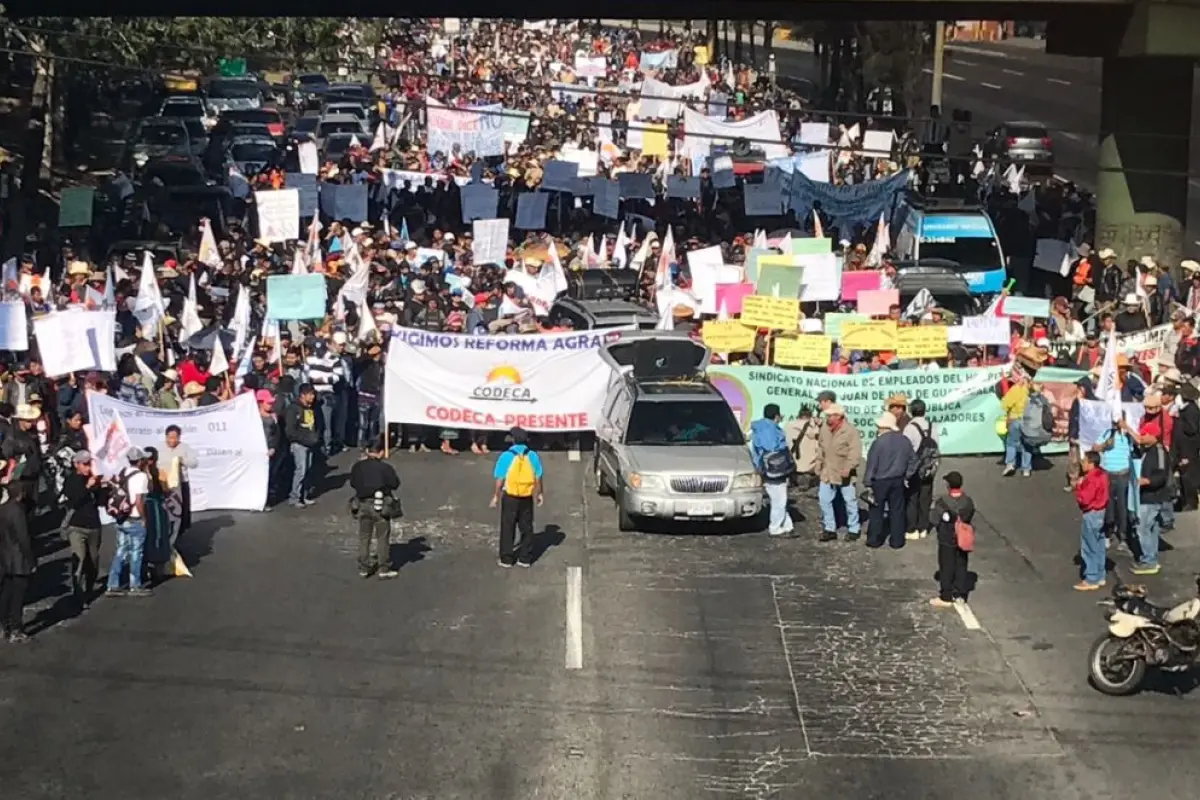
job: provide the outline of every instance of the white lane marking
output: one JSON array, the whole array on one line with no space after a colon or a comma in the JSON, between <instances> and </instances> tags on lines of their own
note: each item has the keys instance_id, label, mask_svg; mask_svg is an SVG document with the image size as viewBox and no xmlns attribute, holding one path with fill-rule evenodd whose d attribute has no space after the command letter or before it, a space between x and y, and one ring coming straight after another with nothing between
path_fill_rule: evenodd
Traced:
<instances>
[{"instance_id":1,"label":"white lane marking","mask_svg":"<svg viewBox=\"0 0 1200 800\"><path fill-rule=\"evenodd\" d=\"M1007 74L1017 76L1024 76L1025 73L1021 71L1005 68L1001 71Z\"/></svg>"},{"instance_id":2,"label":"white lane marking","mask_svg":"<svg viewBox=\"0 0 1200 800\"><path fill-rule=\"evenodd\" d=\"M1071 82L1066 80L1057 78L1050 77L1046 79L1050 82L1055 83L1061 85L1071 85Z\"/></svg>"},{"instance_id":3,"label":"white lane marking","mask_svg":"<svg viewBox=\"0 0 1200 800\"><path fill-rule=\"evenodd\" d=\"M957 613L967 630L982 630L982 626L977 618L969 606L965 601L961 603L955 603L954 607Z\"/></svg>"},{"instance_id":4,"label":"white lane marking","mask_svg":"<svg viewBox=\"0 0 1200 800\"><path fill-rule=\"evenodd\" d=\"M965 78L949 73L943 71L943 78L950 80L957 81L965 81ZM933 70L930 68L924 68L923 71L924 74L932 74Z\"/></svg>"},{"instance_id":5,"label":"white lane marking","mask_svg":"<svg viewBox=\"0 0 1200 800\"><path fill-rule=\"evenodd\" d=\"M955 63L960 65L969 66L979 66L976 62L969 61L961 59L955 59Z\"/></svg>"},{"instance_id":6,"label":"white lane marking","mask_svg":"<svg viewBox=\"0 0 1200 800\"><path fill-rule=\"evenodd\" d=\"M567 568L566 615L566 638L565 665L566 669L582 669L583 665L582 599L582 574L581 567L573 566Z\"/></svg>"},{"instance_id":7,"label":"white lane marking","mask_svg":"<svg viewBox=\"0 0 1200 800\"><path fill-rule=\"evenodd\" d=\"M1064 137L1073 141L1082 141L1082 137L1078 134L1071 132L1064 131L1059 133Z\"/></svg>"},{"instance_id":8,"label":"white lane marking","mask_svg":"<svg viewBox=\"0 0 1200 800\"><path fill-rule=\"evenodd\" d=\"M981 86L991 89L996 90L1000 90L1002 87L996 84L985 82L981 82Z\"/></svg>"},{"instance_id":9,"label":"white lane marking","mask_svg":"<svg viewBox=\"0 0 1200 800\"><path fill-rule=\"evenodd\" d=\"M965 45L951 44L947 44L946 49L968 53L974 55L1005 59L1010 58L1007 53Z\"/></svg>"},{"instance_id":10,"label":"white lane marking","mask_svg":"<svg viewBox=\"0 0 1200 800\"><path fill-rule=\"evenodd\" d=\"M800 701L794 668L790 656L785 626L782 617L775 579L769 580L774 608L781 639L781 645L790 681L793 691L793 696L796 707L796 711L801 728L806 750L811 757L813 752L810 743L805 720Z\"/></svg>"}]
</instances>

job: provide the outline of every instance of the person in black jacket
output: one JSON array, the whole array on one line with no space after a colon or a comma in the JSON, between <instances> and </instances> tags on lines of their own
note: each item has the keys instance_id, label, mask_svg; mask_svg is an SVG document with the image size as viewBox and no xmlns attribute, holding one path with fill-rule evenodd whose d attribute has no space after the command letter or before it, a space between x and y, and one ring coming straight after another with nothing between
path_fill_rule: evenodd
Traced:
<instances>
[{"instance_id":1,"label":"person in black jacket","mask_svg":"<svg viewBox=\"0 0 1200 800\"><path fill-rule=\"evenodd\" d=\"M1181 510L1186 511L1197 510L1200 490L1200 409L1196 402L1200 395L1200 390L1190 383L1184 383L1180 388L1180 397L1183 402L1175 422L1173 429L1171 450L1180 474L1181 498Z\"/></svg>"},{"instance_id":2,"label":"person in black jacket","mask_svg":"<svg viewBox=\"0 0 1200 800\"><path fill-rule=\"evenodd\" d=\"M320 442L320 432L315 407L316 392L312 385L307 383L300 385L296 402L287 407L284 416L284 431L289 443L294 467L292 486L289 501L293 506L304 507L310 503L311 483L311 469L314 453L318 450Z\"/></svg>"},{"instance_id":3,"label":"person in black jacket","mask_svg":"<svg viewBox=\"0 0 1200 800\"><path fill-rule=\"evenodd\" d=\"M1175 365L1184 376L1191 377L1200 375L1200 340L1195 333L1194 320L1190 317L1186 317L1179 322L1178 332L1179 330L1180 340L1176 350Z\"/></svg>"},{"instance_id":4,"label":"person in black jacket","mask_svg":"<svg viewBox=\"0 0 1200 800\"><path fill-rule=\"evenodd\" d=\"M952 607L956 602L965 602L970 587L968 581L968 553L959 548L955 522L959 520L966 524L973 524L975 509L973 501L963 490L963 478L959 472L951 471L942 476L947 488L947 495L936 500L930 512L929 521L932 528L936 530L938 545L938 566L939 596L930 601L933 606L944 608Z\"/></svg>"},{"instance_id":5,"label":"person in black jacket","mask_svg":"<svg viewBox=\"0 0 1200 800\"><path fill-rule=\"evenodd\" d=\"M1170 494L1168 457L1162 445L1162 428L1161 415L1143 422L1138 434L1138 443L1143 456L1139 477L1138 542L1140 553L1131 570L1136 575L1153 575L1160 571L1158 560L1160 529L1160 514L1162 505L1171 502Z\"/></svg>"},{"instance_id":6,"label":"person in black jacket","mask_svg":"<svg viewBox=\"0 0 1200 800\"><path fill-rule=\"evenodd\" d=\"M34 429L40 416L39 412L30 405L21 405L14 413L12 430L0 444L0 458L4 463L6 480L23 485L23 491L18 494L28 513L32 514L36 505L36 492L37 482L42 470L42 457L40 444Z\"/></svg>"},{"instance_id":7,"label":"person in black jacket","mask_svg":"<svg viewBox=\"0 0 1200 800\"><path fill-rule=\"evenodd\" d=\"M383 580L398 575L392 564L390 554L390 522L399 506L395 493L399 488L400 480L392 465L383 460L384 448L383 437L367 445L364 458L352 467L349 479L357 508L359 531L359 550L358 561L360 577L367 578L378 568L377 576ZM375 559L371 558L371 541L375 541Z\"/></svg>"},{"instance_id":8,"label":"person in black jacket","mask_svg":"<svg viewBox=\"0 0 1200 800\"><path fill-rule=\"evenodd\" d=\"M102 486L100 477L93 472L92 456L84 449L72 456L72 470L64 479L63 491L68 511L61 534L68 542L72 553L73 567L71 572L73 596L82 611L89 607L99 573L98 562L102 531L99 509L106 501L107 490Z\"/></svg>"},{"instance_id":9,"label":"person in black jacket","mask_svg":"<svg viewBox=\"0 0 1200 800\"><path fill-rule=\"evenodd\" d=\"M9 642L18 643L28 639L23 629L23 610L26 591L30 578L36 566L21 493L24 489L24 483L17 481L6 487L0 497L0 624L3 628L3 634ZM7 473L7 464L1 468Z\"/></svg>"}]
</instances>

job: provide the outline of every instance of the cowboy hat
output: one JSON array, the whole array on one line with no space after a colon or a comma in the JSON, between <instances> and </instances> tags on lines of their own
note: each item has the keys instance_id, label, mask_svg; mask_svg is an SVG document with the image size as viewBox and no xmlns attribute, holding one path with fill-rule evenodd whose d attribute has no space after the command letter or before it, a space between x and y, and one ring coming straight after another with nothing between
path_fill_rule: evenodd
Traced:
<instances>
[{"instance_id":1,"label":"cowboy hat","mask_svg":"<svg viewBox=\"0 0 1200 800\"><path fill-rule=\"evenodd\" d=\"M35 421L39 419L41 415L31 404L19 404L14 414L16 419L26 421Z\"/></svg>"},{"instance_id":2,"label":"cowboy hat","mask_svg":"<svg viewBox=\"0 0 1200 800\"><path fill-rule=\"evenodd\" d=\"M1140 301L1138 297L1134 293L1130 293L1125 295L1123 299L1123 305L1131 306L1135 306L1140 305Z\"/></svg>"},{"instance_id":3,"label":"cowboy hat","mask_svg":"<svg viewBox=\"0 0 1200 800\"><path fill-rule=\"evenodd\" d=\"M827 417L837 416L841 417L845 417L845 410L841 405L834 403L827 407L824 412Z\"/></svg>"},{"instance_id":4,"label":"cowboy hat","mask_svg":"<svg viewBox=\"0 0 1200 800\"><path fill-rule=\"evenodd\" d=\"M876 426L882 430L890 430L894 431L898 430L897 419L891 412L885 412L877 419Z\"/></svg>"},{"instance_id":5,"label":"cowboy hat","mask_svg":"<svg viewBox=\"0 0 1200 800\"><path fill-rule=\"evenodd\" d=\"M89 274L91 270L89 266L85 261L72 261L68 266L67 273L68 275Z\"/></svg>"},{"instance_id":6,"label":"cowboy hat","mask_svg":"<svg viewBox=\"0 0 1200 800\"><path fill-rule=\"evenodd\" d=\"M161 376L164 380L172 382L178 382L178 372L173 368L169 368L161 371Z\"/></svg>"},{"instance_id":7,"label":"cowboy hat","mask_svg":"<svg viewBox=\"0 0 1200 800\"><path fill-rule=\"evenodd\" d=\"M889 408L895 406L907 407L908 403L906 395L902 393L897 393L890 396L885 403L885 408Z\"/></svg>"},{"instance_id":8,"label":"cowboy hat","mask_svg":"<svg viewBox=\"0 0 1200 800\"><path fill-rule=\"evenodd\" d=\"M185 397L192 397L202 395L205 390L203 386L197 382L191 381L186 384L184 388L184 393Z\"/></svg>"},{"instance_id":9,"label":"cowboy hat","mask_svg":"<svg viewBox=\"0 0 1200 800\"><path fill-rule=\"evenodd\" d=\"M1161 409L1162 405L1162 398L1161 394L1155 393L1150 393L1145 395L1143 402L1144 408L1149 411L1150 410Z\"/></svg>"},{"instance_id":10,"label":"cowboy hat","mask_svg":"<svg viewBox=\"0 0 1200 800\"><path fill-rule=\"evenodd\" d=\"M1098 254L1101 260L1115 259L1116 255L1114 251L1110 248L1102 248Z\"/></svg>"},{"instance_id":11,"label":"cowboy hat","mask_svg":"<svg viewBox=\"0 0 1200 800\"><path fill-rule=\"evenodd\" d=\"M1193 272L1200 272L1200 263L1191 259L1187 259L1181 262L1180 266L1184 271Z\"/></svg>"}]
</instances>

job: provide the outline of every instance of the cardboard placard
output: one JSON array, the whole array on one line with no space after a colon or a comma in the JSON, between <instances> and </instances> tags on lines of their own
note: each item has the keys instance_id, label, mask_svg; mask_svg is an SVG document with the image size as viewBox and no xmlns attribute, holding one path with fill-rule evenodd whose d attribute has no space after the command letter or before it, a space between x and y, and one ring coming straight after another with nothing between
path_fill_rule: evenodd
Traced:
<instances>
[{"instance_id":1,"label":"cardboard placard","mask_svg":"<svg viewBox=\"0 0 1200 800\"><path fill-rule=\"evenodd\" d=\"M889 320L871 320L867 321L844 322L841 326L840 341L842 346L853 350L876 351L894 351L897 346L897 327L896 322Z\"/></svg>"},{"instance_id":2,"label":"cardboard placard","mask_svg":"<svg viewBox=\"0 0 1200 800\"><path fill-rule=\"evenodd\" d=\"M773 361L774 365L825 368L831 364L832 338L826 335L816 334L803 334L796 337L778 337L773 342Z\"/></svg>"},{"instance_id":3,"label":"cardboard placard","mask_svg":"<svg viewBox=\"0 0 1200 800\"><path fill-rule=\"evenodd\" d=\"M858 312L869 317L880 316L885 316L889 313L891 306L899 304L899 291L895 289L859 290L856 300Z\"/></svg>"},{"instance_id":4,"label":"cardboard placard","mask_svg":"<svg viewBox=\"0 0 1200 800\"><path fill-rule=\"evenodd\" d=\"M755 295L750 295L743 298L741 314L741 321L756 328L762 328L774 330L796 331L799 313L799 300L795 298L778 298Z\"/></svg>"},{"instance_id":5,"label":"cardboard placard","mask_svg":"<svg viewBox=\"0 0 1200 800\"><path fill-rule=\"evenodd\" d=\"M756 341L756 330L737 320L710 320L703 323L701 331L702 340L712 351L720 353L733 353L752 352Z\"/></svg>"},{"instance_id":6,"label":"cardboard placard","mask_svg":"<svg viewBox=\"0 0 1200 800\"><path fill-rule=\"evenodd\" d=\"M934 359L945 358L948 353L948 339L949 327L944 325L919 325L898 328L897 343L897 357L904 359Z\"/></svg>"}]
</instances>

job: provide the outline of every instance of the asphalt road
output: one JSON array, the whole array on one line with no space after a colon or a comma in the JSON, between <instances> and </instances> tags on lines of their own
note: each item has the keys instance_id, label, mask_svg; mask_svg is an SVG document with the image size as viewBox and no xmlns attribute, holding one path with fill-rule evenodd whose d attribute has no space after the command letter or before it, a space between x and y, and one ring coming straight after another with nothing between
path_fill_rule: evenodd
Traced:
<instances>
[{"instance_id":1,"label":"asphalt road","mask_svg":"<svg viewBox=\"0 0 1200 800\"><path fill-rule=\"evenodd\" d=\"M1048 55L1042 50L1016 43L948 45L943 73L944 108L967 108L973 113L974 133L980 140L992 127L1003 122L1034 121L1047 127L1055 144L1056 175L1090 189L1095 187L1100 113L1101 60ZM1189 180L1189 201L1185 247L1193 257L1200 252L1194 240L1200 238L1200 177ZM777 51L777 62L782 73L813 79L816 75L812 53L781 49ZM1188 174L1200 176L1196 155L1200 153L1200 79L1194 89L1191 141L1192 161ZM932 68L926 66L927 81L931 81Z\"/></svg>"},{"instance_id":2,"label":"asphalt road","mask_svg":"<svg viewBox=\"0 0 1200 800\"><path fill-rule=\"evenodd\" d=\"M14 798L218 798L509 799L741 797L961 798L971 792L990 798L1078 800L1139 795L1152 780L1156 798L1193 798L1199 770L1192 757L1200 695L1156 689L1126 700L1105 699L1086 684L1085 653L1103 624L1093 596L1071 592L1077 524L1069 496L1061 492L1061 464L1030 479L999 480L992 458L954 459L980 509L972 615L930 609L935 558L932 539L878 552L842 542L818 545L811 502L798 505L800 537L619 534L611 504L591 491L587 464L547 455L548 503L536 513L540 556L531 570L501 570L495 563L494 513L487 509L490 463L476 456L396 454L408 515L392 539L401 574L389 583L357 578L342 487L306 511L206 515L180 545L196 577L165 584L151 600L102 599L85 615L40 631L26 647L0 646L0 781ZM1149 579L1159 600L1185 593L1200 556L1200 524L1183 520L1161 576ZM29 616L35 630L58 617L64 563L61 549L42 566ZM579 570L577 617L571 603L572 567Z\"/></svg>"}]
</instances>

